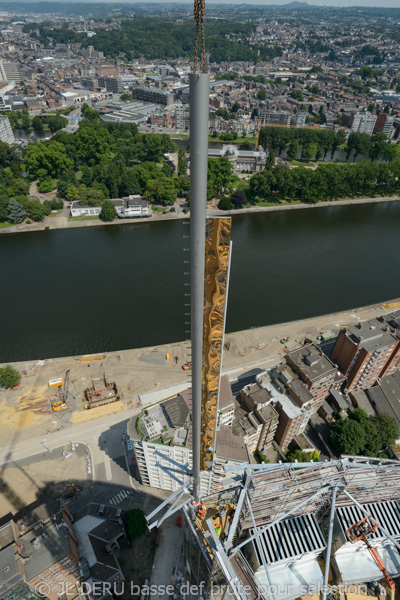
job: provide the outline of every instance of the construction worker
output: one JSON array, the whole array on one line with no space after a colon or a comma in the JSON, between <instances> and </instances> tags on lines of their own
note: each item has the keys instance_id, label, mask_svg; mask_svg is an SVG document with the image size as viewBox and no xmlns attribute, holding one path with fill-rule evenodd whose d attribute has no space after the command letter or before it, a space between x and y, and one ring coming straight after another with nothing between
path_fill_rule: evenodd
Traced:
<instances>
[{"instance_id":1,"label":"construction worker","mask_svg":"<svg viewBox=\"0 0 400 600\"><path fill-rule=\"evenodd\" d=\"M218 537L220 536L222 529L221 524L219 523L215 523L214 525L215 531Z\"/></svg>"},{"instance_id":2,"label":"construction worker","mask_svg":"<svg viewBox=\"0 0 400 600\"><path fill-rule=\"evenodd\" d=\"M202 520L205 518L206 512L206 507L204 502L202 501L198 509L198 511L197 513L199 518Z\"/></svg>"}]
</instances>

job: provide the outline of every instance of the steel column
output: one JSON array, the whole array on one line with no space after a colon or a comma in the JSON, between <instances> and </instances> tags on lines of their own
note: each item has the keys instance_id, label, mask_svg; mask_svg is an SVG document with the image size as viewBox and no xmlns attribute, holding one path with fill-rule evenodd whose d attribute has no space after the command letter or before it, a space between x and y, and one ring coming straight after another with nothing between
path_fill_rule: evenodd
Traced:
<instances>
[{"instance_id":1,"label":"steel column","mask_svg":"<svg viewBox=\"0 0 400 600\"><path fill-rule=\"evenodd\" d=\"M204 275L205 259L205 231L207 188L208 143L209 97L209 90L210 78L208 74L192 73L189 77L190 111L190 201L191 275L191 335L192 357L192 416L193 440L192 444L193 452L193 493L195 502L199 501L200 491L200 451L201 417L202 371L203 348Z\"/></svg>"},{"instance_id":2,"label":"steel column","mask_svg":"<svg viewBox=\"0 0 400 600\"><path fill-rule=\"evenodd\" d=\"M327 586L328 582L330 561L331 555L332 541L334 521L335 505L336 502L337 488L335 487L332 494L331 502L331 506L329 519L329 523L327 545L326 553L325 558L325 564L322 595L322 600L326 600L327 596Z\"/></svg>"}]
</instances>

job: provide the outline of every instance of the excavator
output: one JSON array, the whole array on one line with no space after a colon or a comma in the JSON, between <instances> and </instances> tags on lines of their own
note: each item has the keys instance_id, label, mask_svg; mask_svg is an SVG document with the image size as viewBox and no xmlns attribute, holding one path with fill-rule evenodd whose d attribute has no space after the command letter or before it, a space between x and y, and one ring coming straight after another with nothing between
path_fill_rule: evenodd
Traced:
<instances>
[{"instance_id":1,"label":"excavator","mask_svg":"<svg viewBox=\"0 0 400 600\"><path fill-rule=\"evenodd\" d=\"M368 538L376 532L379 526L372 516L368 515L357 523L350 526L346 531L346 536L351 543L355 543L358 541L364 542L384 577L388 589L393 590L395 589L395 585L382 560Z\"/></svg>"}]
</instances>

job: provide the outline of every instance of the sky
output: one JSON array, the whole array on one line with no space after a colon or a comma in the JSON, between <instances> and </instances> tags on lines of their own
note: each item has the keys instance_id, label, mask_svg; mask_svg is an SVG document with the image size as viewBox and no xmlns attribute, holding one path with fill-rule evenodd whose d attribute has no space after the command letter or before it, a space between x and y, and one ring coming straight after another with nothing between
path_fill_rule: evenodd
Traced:
<instances>
[{"instance_id":1,"label":"sky","mask_svg":"<svg viewBox=\"0 0 400 600\"><path fill-rule=\"evenodd\" d=\"M325 6L348 7L379 7L400 8L400 0L305 0L307 4L314 6ZM267 4L281 5L288 4L291 0L273 0L269 1L261 0L253 0L244 3L248 4L269 6ZM242 4L243 0L208 0L208 4Z\"/></svg>"},{"instance_id":2,"label":"sky","mask_svg":"<svg viewBox=\"0 0 400 600\"><path fill-rule=\"evenodd\" d=\"M304 1L308 4L314 6L325 6L348 7L377 7L400 8L400 0L299 0ZM291 0L251 0L244 2L241 0L207 0L207 4L249 4L263 6L261 5L268 6L269 4L278 5L290 4ZM164 1L167 3L172 2L181 2L188 3L188 0L160 0ZM130 0L135 2L141 0ZM153 0L159 2L159 0Z\"/></svg>"}]
</instances>

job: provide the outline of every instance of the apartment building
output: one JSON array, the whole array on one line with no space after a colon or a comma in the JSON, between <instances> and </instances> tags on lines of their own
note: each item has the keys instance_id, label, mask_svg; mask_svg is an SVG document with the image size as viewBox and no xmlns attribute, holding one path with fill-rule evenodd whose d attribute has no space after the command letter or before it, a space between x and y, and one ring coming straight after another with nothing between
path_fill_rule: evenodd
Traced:
<instances>
[{"instance_id":1,"label":"apartment building","mask_svg":"<svg viewBox=\"0 0 400 600\"><path fill-rule=\"evenodd\" d=\"M14 81L18 83L22 80L22 74L21 65L17 62L8 61L4 61L0 58L0 81Z\"/></svg>"},{"instance_id":2,"label":"apartment building","mask_svg":"<svg viewBox=\"0 0 400 600\"><path fill-rule=\"evenodd\" d=\"M351 132L365 133L371 136L374 130L377 118L377 116L368 112L366 113L360 113L358 112L354 114L351 126Z\"/></svg>"},{"instance_id":3,"label":"apartment building","mask_svg":"<svg viewBox=\"0 0 400 600\"><path fill-rule=\"evenodd\" d=\"M142 88L138 87L132 89L133 98L140 101L145 102L168 106L174 104L175 97L173 93L162 90L159 90L151 88Z\"/></svg>"},{"instance_id":4,"label":"apartment building","mask_svg":"<svg viewBox=\"0 0 400 600\"><path fill-rule=\"evenodd\" d=\"M175 115L176 129L185 130L189 129L190 123L189 106L180 104L177 103L175 109Z\"/></svg>"},{"instance_id":5,"label":"apartment building","mask_svg":"<svg viewBox=\"0 0 400 600\"><path fill-rule=\"evenodd\" d=\"M120 77L112 77L109 76L105 77L98 77L98 83L99 87L106 88L107 92L116 93L122 93L124 90L124 85Z\"/></svg>"},{"instance_id":6,"label":"apartment building","mask_svg":"<svg viewBox=\"0 0 400 600\"><path fill-rule=\"evenodd\" d=\"M284 395L279 401L275 407L279 415L279 421L275 436L276 441L282 449L286 449L296 436L304 432L304 430L309 420L310 412L305 411L297 405L293 399Z\"/></svg>"},{"instance_id":7,"label":"apartment building","mask_svg":"<svg viewBox=\"0 0 400 600\"><path fill-rule=\"evenodd\" d=\"M279 112L273 111L266 109L261 111L260 116L262 125L290 126L291 121L291 114L288 112Z\"/></svg>"},{"instance_id":8,"label":"apartment building","mask_svg":"<svg viewBox=\"0 0 400 600\"><path fill-rule=\"evenodd\" d=\"M286 355L286 361L294 370L305 384L307 389L313 397L311 405L311 413L314 414L320 407L327 396L334 379L337 370L333 364L321 350L313 343L308 343Z\"/></svg>"},{"instance_id":9,"label":"apartment building","mask_svg":"<svg viewBox=\"0 0 400 600\"><path fill-rule=\"evenodd\" d=\"M136 418L132 418L127 425L127 433L130 440L132 440L138 469L142 484L148 486L169 491L175 491L190 477L192 466L192 449L187 447L162 445L144 440L138 433L136 427ZM249 456L242 438L234 435L229 427L223 425L217 435L216 450L214 469L203 475L201 479L200 492L205 495L216 492L231 485L231 480L223 468L227 465L232 465L249 461Z\"/></svg>"},{"instance_id":10,"label":"apartment building","mask_svg":"<svg viewBox=\"0 0 400 600\"><path fill-rule=\"evenodd\" d=\"M0 140L10 145L14 143L15 141L14 135L8 117L0 117Z\"/></svg>"},{"instance_id":11,"label":"apartment building","mask_svg":"<svg viewBox=\"0 0 400 600\"><path fill-rule=\"evenodd\" d=\"M279 415L274 406L274 396L265 386L264 388L261 383L258 382L245 386L240 393L241 398L247 408L258 420L261 425L257 432L258 440L254 452L265 452L271 445L278 427ZM276 399L280 393L276 392Z\"/></svg>"},{"instance_id":12,"label":"apartment building","mask_svg":"<svg viewBox=\"0 0 400 600\"><path fill-rule=\"evenodd\" d=\"M359 323L349 328L341 330L331 354L331 359L338 364L346 379L345 390L350 391L360 389L367 389L373 386L380 376L392 373L399 369L400 359L400 344L398 339L391 333L390 328L385 319L381 318Z\"/></svg>"},{"instance_id":13,"label":"apartment building","mask_svg":"<svg viewBox=\"0 0 400 600\"><path fill-rule=\"evenodd\" d=\"M233 421L234 417L235 405L229 380L230 379L226 376L221 377L219 395L218 405L217 428L224 425L228 426L232 426Z\"/></svg>"}]
</instances>

